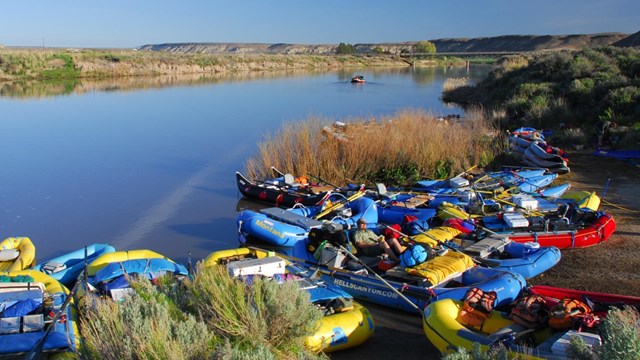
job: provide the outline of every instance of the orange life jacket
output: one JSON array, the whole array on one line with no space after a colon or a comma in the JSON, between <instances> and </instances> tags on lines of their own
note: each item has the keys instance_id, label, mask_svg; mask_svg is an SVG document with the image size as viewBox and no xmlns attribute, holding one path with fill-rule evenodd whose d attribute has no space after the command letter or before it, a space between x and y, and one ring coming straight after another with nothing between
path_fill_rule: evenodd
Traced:
<instances>
[{"instance_id":1,"label":"orange life jacket","mask_svg":"<svg viewBox=\"0 0 640 360\"><path fill-rule=\"evenodd\" d=\"M538 295L529 295L520 299L519 299L516 305L511 312L511 317L514 322L531 329L535 328L544 323L547 319L547 312L545 307L546 301L544 298Z\"/></svg>"},{"instance_id":2,"label":"orange life jacket","mask_svg":"<svg viewBox=\"0 0 640 360\"><path fill-rule=\"evenodd\" d=\"M580 300L569 298L565 298L550 310L549 325L555 329L566 329L571 328L585 316L589 316L592 312L591 308L586 304Z\"/></svg>"},{"instance_id":3,"label":"orange life jacket","mask_svg":"<svg viewBox=\"0 0 640 360\"><path fill-rule=\"evenodd\" d=\"M486 319L490 316L496 301L497 295L495 291L485 292L478 288L470 288L467 292L463 301L463 305L459 314L459 320L464 324L481 329L485 319Z\"/></svg>"}]
</instances>

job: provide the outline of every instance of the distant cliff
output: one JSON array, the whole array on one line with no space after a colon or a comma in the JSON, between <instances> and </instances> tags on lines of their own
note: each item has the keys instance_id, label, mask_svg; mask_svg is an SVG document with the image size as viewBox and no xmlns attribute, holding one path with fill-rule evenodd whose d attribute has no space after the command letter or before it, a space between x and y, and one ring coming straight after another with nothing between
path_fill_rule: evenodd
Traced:
<instances>
[{"instance_id":1,"label":"distant cliff","mask_svg":"<svg viewBox=\"0 0 640 360\"><path fill-rule=\"evenodd\" d=\"M637 32L613 44L614 46L623 47L632 47L640 49L640 32Z\"/></svg>"},{"instance_id":2,"label":"distant cliff","mask_svg":"<svg viewBox=\"0 0 640 360\"><path fill-rule=\"evenodd\" d=\"M639 33L632 35L618 33L604 33L600 34L554 35L509 35L493 37L445 39L428 40L436 45L437 51L450 53L461 52L519 52L567 49L578 50L591 47L624 44L618 46L638 46L636 45L624 45L628 38L635 36L634 44L638 44ZM228 43L167 43L143 45L137 50L150 51L163 51L177 53L239 54L316 54L321 55L332 54L336 52L337 44L306 45L301 44ZM411 52L417 42L405 42L401 43L353 44L357 54L363 54L381 52L392 54L399 54L405 52ZM627 42L634 42L633 38Z\"/></svg>"}]
</instances>

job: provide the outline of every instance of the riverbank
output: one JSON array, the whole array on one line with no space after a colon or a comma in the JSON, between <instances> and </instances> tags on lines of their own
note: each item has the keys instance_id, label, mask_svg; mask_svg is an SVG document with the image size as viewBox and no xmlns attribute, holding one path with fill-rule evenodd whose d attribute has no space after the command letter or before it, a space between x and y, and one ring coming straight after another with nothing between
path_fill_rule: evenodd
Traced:
<instances>
[{"instance_id":1,"label":"riverbank","mask_svg":"<svg viewBox=\"0 0 640 360\"><path fill-rule=\"evenodd\" d=\"M163 75L235 73L261 71L305 70L328 70L342 68L408 67L410 65L397 56L377 55L354 56L350 55L293 55L271 54L242 54L228 55L195 53L191 54L127 50L108 50L20 49L5 49L0 49L0 81L73 79L91 78L95 79L116 77ZM436 62L420 61L415 66L434 66Z\"/></svg>"}]
</instances>

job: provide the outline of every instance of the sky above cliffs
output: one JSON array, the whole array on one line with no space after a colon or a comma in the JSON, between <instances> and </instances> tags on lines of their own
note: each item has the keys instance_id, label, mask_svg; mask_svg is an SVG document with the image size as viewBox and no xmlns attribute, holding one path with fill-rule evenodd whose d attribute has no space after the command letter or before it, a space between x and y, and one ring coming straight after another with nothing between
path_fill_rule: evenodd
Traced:
<instances>
[{"instance_id":1,"label":"sky above cliffs","mask_svg":"<svg viewBox=\"0 0 640 360\"><path fill-rule=\"evenodd\" d=\"M315 44L403 42L447 38L469 38L508 35L560 35L617 32L630 34L640 31L640 0L540 0L534 1L488 0L431 1L417 0L329 0L315 1L305 0L247 1L213 0L171 1L167 0L113 0L107 1L37 0L3 2L0 12L0 44L10 46L92 47L107 47L130 48L148 44L184 42L224 42Z\"/></svg>"}]
</instances>

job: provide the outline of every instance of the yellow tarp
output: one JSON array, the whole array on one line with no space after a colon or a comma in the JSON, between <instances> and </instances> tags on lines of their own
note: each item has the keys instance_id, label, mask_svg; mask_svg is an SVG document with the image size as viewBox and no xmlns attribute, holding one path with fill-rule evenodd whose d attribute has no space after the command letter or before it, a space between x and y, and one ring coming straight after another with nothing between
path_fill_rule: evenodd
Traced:
<instances>
[{"instance_id":1,"label":"yellow tarp","mask_svg":"<svg viewBox=\"0 0 640 360\"><path fill-rule=\"evenodd\" d=\"M433 286L439 284L452 275L463 271L474 266L472 259L468 256L458 252L450 251L442 256L438 256L414 267L404 269L410 274L426 278Z\"/></svg>"},{"instance_id":2,"label":"yellow tarp","mask_svg":"<svg viewBox=\"0 0 640 360\"><path fill-rule=\"evenodd\" d=\"M454 228L444 226L440 226L424 232L424 234L419 234L411 237L414 241L421 244L425 244L432 247L439 245L438 241L442 242L447 241L452 239L461 233L460 231Z\"/></svg>"}]
</instances>

